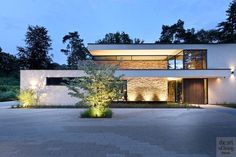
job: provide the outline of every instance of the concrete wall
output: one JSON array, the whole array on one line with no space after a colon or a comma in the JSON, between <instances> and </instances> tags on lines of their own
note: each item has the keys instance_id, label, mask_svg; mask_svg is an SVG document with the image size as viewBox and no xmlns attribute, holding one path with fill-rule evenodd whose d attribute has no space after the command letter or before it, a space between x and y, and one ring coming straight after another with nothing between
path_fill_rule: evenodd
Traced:
<instances>
[{"instance_id":1,"label":"concrete wall","mask_svg":"<svg viewBox=\"0 0 236 157\"><path fill-rule=\"evenodd\" d=\"M234 75L233 75L229 78L216 78L208 79L208 103L211 104L236 104L236 79Z\"/></svg>"},{"instance_id":2,"label":"concrete wall","mask_svg":"<svg viewBox=\"0 0 236 157\"><path fill-rule=\"evenodd\" d=\"M46 77L77 77L86 75L82 72L84 71L76 70L27 70L21 70L20 78L20 88L23 89L27 89L29 88L37 90L40 94L40 104L43 105L74 105L78 100L68 95L68 89L64 86L46 86Z\"/></svg>"}]
</instances>

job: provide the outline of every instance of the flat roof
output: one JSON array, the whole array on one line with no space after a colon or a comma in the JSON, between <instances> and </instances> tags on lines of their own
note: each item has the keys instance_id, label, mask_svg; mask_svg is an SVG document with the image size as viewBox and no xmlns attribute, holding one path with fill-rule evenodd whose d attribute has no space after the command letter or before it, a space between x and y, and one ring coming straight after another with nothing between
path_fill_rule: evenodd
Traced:
<instances>
[{"instance_id":1,"label":"flat roof","mask_svg":"<svg viewBox=\"0 0 236 157\"><path fill-rule=\"evenodd\" d=\"M185 49L199 49L206 50L212 48L218 48L231 47L235 49L236 51L236 44L156 44L152 43L136 44L103 44L89 43L88 45L88 49L92 55L96 56L101 55L99 56L106 55L174 55Z\"/></svg>"}]
</instances>

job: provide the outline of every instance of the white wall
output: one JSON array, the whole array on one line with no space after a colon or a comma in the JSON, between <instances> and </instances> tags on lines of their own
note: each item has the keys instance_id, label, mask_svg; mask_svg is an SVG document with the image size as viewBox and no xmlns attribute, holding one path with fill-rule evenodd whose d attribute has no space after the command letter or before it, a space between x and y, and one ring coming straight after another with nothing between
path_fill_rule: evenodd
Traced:
<instances>
[{"instance_id":1,"label":"white wall","mask_svg":"<svg viewBox=\"0 0 236 157\"><path fill-rule=\"evenodd\" d=\"M231 69L235 71L236 67L236 44L152 44L136 45L132 44L130 45L90 45L87 47L91 50L106 50L110 49L131 50L144 50L161 49L165 50L166 49L207 49L207 61L208 69ZM201 77L209 78L208 87L208 100L209 104L224 103L236 103L236 85L235 74L230 76L230 72L224 71L225 72L209 71L204 74L203 72ZM179 75L187 75L192 73L196 76L196 71L182 74L181 71L177 73L179 74L171 73L177 76ZM130 72L130 75L133 74L137 75L135 70L134 72ZM221 73L222 75L229 75L224 77L220 77ZM206 77L207 75L216 77L214 78L210 77ZM171 72L172 71L165 72L166 74Z\"/></svg>"},{"instance_id":2,"label":"white wall","mask_svg":"<svg viewBox=\"0 0 236 157\"><path fill-rule=\"evenodd\" d=\"M74 98L69 95L68 96L68 91L67 87L63 86L45 86L46 84L46 77L76 77L83 76L85 75L83 71L79 70L21 70L20 88L23 89L32 88L39 91L41 93L40 104L43 105L74 105L77 101L78 100Z\"/></svg>"},{"instance_id":3,"label":"white wall","mask_svg":"<svg viewBox=\"0 0 236 157\"><path fill-rule=\"evenodd\" d=\"M190 72L178 71L147 71L144 72L140 71L121 71L116 74L125 73L131 76L139 77L143 76L156 77L154 76L163 77L169 77L167 76L175 77L190 77L193 75L199 78L209 78L208 87L208 101L210 104L223 103L236 103L236 83L235 74L230 76L230 70L214 71L215 70L205 72L199 71L188 71ZM63 86L45 86L46 81L46 77L76 77L86 75L80 70L22 70L21 73L21 89L32 88L39 85L43 84L41 103L43 105L71 105L75 104L77 100L69 96L67 88ZM197 44L189 45L191 44L155 45L148 44L146 45L116 45L115 48L118 49L168 49L207 49L207 60L209 69L225 69L229 68L231 69L235 69L236 63L236 44ZM105 49L106 48L115 49L111 46L106 47L106 45L97 46L94 46L98 49L101 48Z\"/></svg>"},{"instance_id":4,"label":"white wall","mask_svg":"<svg viewBox=\"0 0 236 157\"><path fill-rule=\"evenodd\" d=\"M236 79L234 75L233 75L229 78L222 78L208 79L208 103L211 104L236 104Z\"/></svg>"}]
</instances>

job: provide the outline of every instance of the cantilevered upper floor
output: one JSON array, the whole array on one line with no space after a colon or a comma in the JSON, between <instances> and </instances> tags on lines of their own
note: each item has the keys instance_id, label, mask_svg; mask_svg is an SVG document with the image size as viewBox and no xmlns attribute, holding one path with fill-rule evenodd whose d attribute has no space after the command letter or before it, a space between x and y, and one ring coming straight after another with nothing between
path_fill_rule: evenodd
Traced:
<instances>
[{"instance_id":1,"label":"cantilevered upper floor","mask_svg":"<svg viewBox=\"0 0 236 157\"><path fill-rule=\"evenodd\" d=\"M99 64L114 64L119 66L119 69L128 74L128 71L135 70L139 73L143 71L152 70L150 75L153 75L154 71L153 70L172 70L170 71L161 73L167 77L169 77L165 75L174 75L178 74L191 76L191 72L195 77L197 73L199 76L204 77L211 76L228 77L232 71L234 71L236 63L236 44L114 44L88 44L88 49L93 56L93 59ZM191 71L196 70L198 71Z\"/></svg>"}]
</instances>

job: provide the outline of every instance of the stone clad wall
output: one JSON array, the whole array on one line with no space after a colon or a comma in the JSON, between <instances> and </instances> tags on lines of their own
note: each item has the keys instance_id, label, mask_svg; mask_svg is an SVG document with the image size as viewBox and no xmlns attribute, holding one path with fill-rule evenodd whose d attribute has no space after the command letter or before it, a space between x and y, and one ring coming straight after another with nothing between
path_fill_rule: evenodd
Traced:
<instances>
[{"instance_id":1,"label":"stone clad wall","mask_svg":"<svg viewBox=\"0 0 236 157\"><path fill-rule=\"evenodd\" d=\"M127 87L128 101L167 101L168 93L168 80L164 78L154 78L141 77L137 78L125 78L127 81Z\"/></svg>"},{"instance_id":2,"label":"stone clad wall","mask_svg":"<svg viewBox=\"0 0 236 157\"><path fill-rule=\"evenodd\" d=\"M120 69L167 69L167 61L96 61L96 63L101 64L109 64L118 65Z\"/></svg>"}]
</instances>

